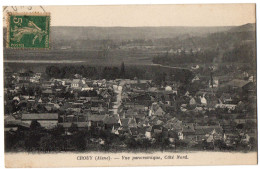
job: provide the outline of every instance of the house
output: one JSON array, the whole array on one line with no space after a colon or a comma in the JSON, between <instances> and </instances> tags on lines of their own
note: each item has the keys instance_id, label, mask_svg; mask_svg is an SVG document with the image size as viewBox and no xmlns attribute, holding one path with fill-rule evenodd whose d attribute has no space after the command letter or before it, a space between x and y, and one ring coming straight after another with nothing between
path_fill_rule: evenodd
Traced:
<instances>
[{"instance_id":1,"label":"house","mask_svg":"<svg viewBox=\"0 0 260 169\"><path fill-rule=\"evenodd\" d=\"M20 72L17 78L17 80L18 82L23 81L30 81L30 77L31 77L30 73L26 72L22 72L21 74Z\"/></svg>"},{"instance_id":2,"label":"house","mask_svg":"<svg viewBox=\"0 0 260 169\"><path fill-rule=\"evenodd\" d=\"M121 121L121 126L124 127L132 128L136 128L137 126L136 120L133 118L122 118Z\"/></svg>"},{"instance_id":3,"label":"house","mask_svg":"<svg viewBox=\"0 0 260 169\"><path fill-rule=\"evenodd\" d=\"M172 118L165 123L164 126L167 130L168 128L168 131L173 131L177 133L179 138L179 139L183 139L183 135L182 131L184 126L183 127L182 121L181 121L174 117L175 118Z\"/></svg>"},{"instance_id":4,"label":"house","mask_svg":"<svg viewBox=\"0 0 260 169\"><path fill-rule=\"evenodd\" d=\"M190 105L196 105L196 100L192 97L189 102Z\"/></svg>"},{"instance_id":5,"label":"house","mask_svg":"<svg viewBox=\"0 0 260 169\"><path fill-rule=\"evenodd\" d=\"M51 88L51 83L53 82L49 81L45 81L41 82L42 87L45 89Z\"/></svg>"},{"instance_id":6,"label":"house","mask_svg":"<svg viewBox=\"0 0 260 169\"><path fill-rule=\"evenodd\" d=\"M195 129L196 141L201 141L206 140L208 142L212 142L214 140L219 140L223 138L223 129L220 125L206 126L195 125L194 128Z\"/></svg>"},{"instance_id":7,"label":"house","mask_svg":"<svg viewBox=\"0 0 260 169\"><path fill-rule=\"evenodd\" d=\"M111 97L111 96L107 90L103 91L99 94L102 96L102 97L106 99Z\"/></svg>"},{"instance_id":8,"label":"house","mask_svg":"<svg viewBox=\"0 0 260 169\"><path fill-rule=\"evenodd\" d=\"M17 128L22 129L29 129L30 127L30 125L21 121L21 120L16 119L11 115L5 115L4 118L5 132L15 131L19 129Z\"/></svg>"},{"instance_id":9,"label":"house","mask_svg":"<svg viewBox=\"0 0 260 169\"><path fill-rule=\"evenodd\" d=\"M219 86L219 80L217 79L211 79L213 80L209 80L209 88L213 88L211 87L216 88Z\"/></svg>"},{"instance_id":10,"label":"house","mask_svg":"<svg viewBox=\"0 0 260 169\"><path fill-rule=\"evenodd\" d=\"M161 125L153 125L152 128L152 136L154 136L162 133L163 131L163 126Z\"/></svg>"},{"instance_id":11,"label":"house","mask_svg":"<svg viewBox=\"0 0 260 169\"><path fill-rule=\"evenodd\" d=\"M160 107L158 103L153 103L151 107L149 112L149 116L162 116L167 113Z\"/></svg>"},{"instance_id":12,"label":"house","mask_svg":"<svg viewBox=\"0 0 260 169\"><path fill-rule=\"evenodd\" d=\"M191 68L192 70L196 70L200 68L199 65L195 65L197 66L192 66Z\"/></svg>"},{"instance_id":13,"label":"house","mask_svg":"<svg viewBox=\"0 0 260 169\"><path fill-rule=\"evenodd\" d=\"M199 81L200 79L197 74L192 80L192 83L196 81Z\"/></svg>"},{"instance_id":14,"label":"house","mask_svg":"<svg viewBox=\"0 0 260 169\"><path fill-rule=\"evenodd\" d=\"M48 96L53 94L53 91L50 89L45 89L47 90L43 90L42 93L43 96Z\"/></svg>"},{"instance_id":15,"label":"house","mask_svg":"<svg viewBox=\"0 0 260 169\"><path fill-rule=\"evenodd\" d=\"M255 80L254 76L250 76L248 79L248 81L253 82L254 82L254 78Z\"/></svg>"},{"instance_id":16,"label":"house","mask_svg":"<svg viewBox=\"0 0 260 169\"><path fill-rule=\"evenodd\" d=\"M138 83L134 84L130 84L130 88L134 90L132 91L145 91L149 89L147 88L151 87L146 83Z\"/></svg>"},{"instance_id":17,"label":"house","mask_svg":"<svg viewBox=\"0 0 260 169\"><path fill-rule=\"evenodd\" d=\"M81 89L81 91L91 91L95 88L92 87L88 87L90 86L88 84L84 84Z\"/></svg>"},{"instance_id":18,"label":"house","mask_svg":"<svg viewBox=\"0 0 260 169\"><path fill-rule=\"evenodd\" d=\"M134 137L137 137L139 133L137 128L130 128L129 130L131 135Z\"/></svg>"},{"instance_id":19,"label":"house","mask_svg":"<svg viewBox=\"0 0 260 169\"><path fill-rule=\"evenodd\" d=\"M121 122L120 119L115 118L117 117L109 116L105 116L105 118L103 120L104 126L105 124L105 129L111 129L115 127L119 127Z\"/></svg>"},{"instance_id":20,"label":"house","mask_svg":"<svg viewBox=\"0 0 260 169\"><path fill-rule=\"evenodd\" d=\"M47 129L50 129L56 127L58 123L58 113L43 113L35 114L37 113L34 113L30 114L22 114L22 119L21 117L22 122L29 124L31 124L32 121L35 120L40 123L41 127L43 127Z\"/></svg>"},{"instance_id":21,"label":"house","mask_svg":"<svg viewBox=\"0 0 260 169\"><path fill-rule=\"evenodd\" d=\"M200 96L201 105L202 105L206 106L207 105L207 101L205 97L205 95L201 96L203 97Z\"/></svg>"},{"instance_id":22,"label":"house","mask_svg":"<svg viewBox=\"0 0 260 169\"><path fill-rule=\"evenodd\" d=\"M145 137L149 139L153 138L152 137L152 127L146 127L145 132Z\"/></svg>"},{"instance_id":23,"label":"house","mask_svg":"<svg viewBox=\"0 0 260 169\"><path fill-rule=\"evenodd\" d=\"M82 88L84 84L82 80L78 79L73 79L72 83L71 84L71 88L76 89L81 89Z\"/></svg>"},{"instance_id":24,"label":"house","mask_svg":"<svg viewBox=\"0 0 260 169\"><path fill-rule=\"evenodd\" d=\"M165 91L172 91L172 87L170 86L166 86L165 89Z\"/></svg>"},{"instance_id":25,"label":"house","mask_svg":"<svg viewBox=\"0 0 260 169\"><path fill-rule=\"evenodd\" d=\"M216 104L215 107L216 108L226 109L226 108L230 110L235 110L235 109L237 105L233 104L228 104L218 103L220 104Z\"/></svg>"},{"instance_id":26,"label":"house","mask_svg":"<svg viewBox=\"0 0 260 169\"><path fill-rule=\"evenodd\" d=\"M78 130L88 130L91 125L90 126L90 122L64 122L62 123L58 123L58 126L62 126L65 130L65 134L67 135L68 134L69 136L69 128L71 128L74 124L76 128L77 127Z\"/></svg>"},{"instance_id":27,"label":"house","mask_svg":"<svg viewBox=\"0 0 260 169\"><path fill-rule=\"evenodd\" d=\"M132 134L131 133L128 127L120 127L118 128L118 132L121 136L122 135L128 136Z\"/></svg>"},{"instance_id":28,"label":"house","mask_svg":"<svg viewBox=\"0 0 260 169\"><path fill-rule=\"evenodd\" d=\"M176 140L177 138L178 140L178 133L177 133L174 131L170 130L169 132L168 130L168 135L169 141L170 143L174 143Z\"/></svg>"},{"instance_id":29,"label":"house","mask_svg":"<svg viewBox=\"0 0 260 169\"><path fill-rule=\"evenodd\" d=\"M222 140L223 137L222 132L221 130L221 132L216 130L217 129L213 129L210 133L205 136L207 136L206 140L208 143L213 142L217 140Z\"/></svg>"},{"instance_id":30,"label":"house","mask_svg":"<svg viewBox=\"0 0 260 169\"><path fill-rule=\"evenodd\" d=\"M188 141L196 140L194 125L193 123L185 123L183 126L182 130L183 136L184 139Z\"/></svg>"},{"instance_id":31,"label":"house","mask_svg":"<svg viewBox=\"0 0 260 169\"><path fill-rule=\"evenodd\" d=\"M185 95L183 95L188 97L190 95L189 91L186 91Z\"/></svg>"},{"instance_id":32,"label":"house","mask_svg":"<svg viewBox=\"0 0 260 169\"><path fill-rule=\"evenodd\" d=\"M107 115L103 115L91 114L93 115L89 115L88 114L87 119L90 123L92 127L97 127L101 129L104 125L104 120L106 116Z\"/></svg>"},{"instance_id":33,"label":"house","mask_svg":"<svg viewBox=\"0 0 260 169\"><path fill-rule=\"evenodd\" d=\"M229 91L231 90L235 90L239 92L243 90L243 87L247 85L248 83L252 83L252 82L244 80L236 79L234 79L226 83L221 85L220 87L225 89Z\"/></svg>"},{"instance_id":34,"label":"house","mask_svg":"<svg viewBox=\"0 0 260 169\"><path fill-rule=\"evenodd\" d=\"M149 89L148 87L148 92L158 92L158 89L155 87L150 87Z\"/></svg>"}]
</instances>

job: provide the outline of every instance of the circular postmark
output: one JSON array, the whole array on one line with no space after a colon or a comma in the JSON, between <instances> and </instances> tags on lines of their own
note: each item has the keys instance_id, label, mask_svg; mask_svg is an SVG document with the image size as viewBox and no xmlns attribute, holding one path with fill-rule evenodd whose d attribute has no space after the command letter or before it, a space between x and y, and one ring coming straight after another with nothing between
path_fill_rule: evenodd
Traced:
<instances>
[{"instance_id":1,"label":"circular postmark","mask_svg":"<svg viewBox=\"0 0 260 169\"><path fill-rule=\"evenodd\" d=\"M3 23L6 23L7 15L8 13L13 12L46 12L44 8L41 6L7 6L3 7Z\"/></svg>"}]
</instances>

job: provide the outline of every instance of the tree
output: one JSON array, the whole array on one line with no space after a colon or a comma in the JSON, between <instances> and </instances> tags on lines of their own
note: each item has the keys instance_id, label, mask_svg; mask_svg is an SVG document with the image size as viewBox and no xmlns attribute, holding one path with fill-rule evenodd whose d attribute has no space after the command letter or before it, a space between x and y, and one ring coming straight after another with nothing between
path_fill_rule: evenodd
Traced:
<instances>
[{"instance_id":1,"label":"tree","mask_svg":"<svg viewBox=\"0 0 260 169\"><path fill-rule=\"evenodd\" d=\"M154 77L154 83L157 85L161 85L165 82L166 78L166 75L168 74L164 73L156 73Z\"/></svg>"},{"instance_id":2,"label":"tree","mask_svg":"<svg viewBox=\"0 0 260 169\"><path fill-rule=\"evenodd\" d=\"M215 147L221 150L223 150L227 149L227 146L223 140L216 140L214 144Z\"/></svg>"},{"instance_id":3,"label":"tree","mask_svg":"<svg viewBox=\"0 0 260 169\"><path fill-rule=\"evenodd\" d=\"M76 124L74 123L73 122L71 126L68 130L69 132L74 133L78 131L78 128Z\"/></svg>"},{"instance_id":4,"label":"tree","mask_svg":"<svg viewBox=\"0 0 260 169\"><path fill-rule=\"evenodd\" d=\"M46 71L45 71L48 76L50 77L59 78L61 74L61 71L59 67L55 66L47 66L46 69Z\"/></svg>"},{"instance_id":5,"label":"tree","mask_svg":"<svg viewBox=\"0 0 260 169\"><path fill-rule=\"evenodd\" d=\"M125 142L127 146L128 147L132 149L136 149L138 145L137 141L133 138L131 137L129 138L127 138Z\"/></svg>"},{"instance_id":6,"label":"tree","mask_svg":"<svg viewBox=\"0 0 260 169\"><path fill-rule=\"evenodd\" d=\"M118 78L120 74L119 71L118 67L105 67L103 70L102 74L102 78L109 80Z\"/></svg>"},{"instance_id":7,"label":"tree","mask_svg":"<svg viewBox=\"0 0 260 169\"><path fill-rule=\"evenodd\" d=\"M124 62L122 62L121 65L120 74L122 79L123 78L125 77L125 69Z\"/></svg>"},{"instance_id":8,"label":"tree","mask_svg":"<svg viewBox=\"0 0 260 169\"><path fill-rule=\"evenodd\" d=\"M40 138L39 144L41 152L42 151L47 152L52 151L56 149L55 141L54 141L55 139L52 135L48 134Z\"/></svg>"},{"instance_id":9,"label":"tree","mask_svg":"<svg viewBox=\"0 0 260 169\"><path fill-rule=\"evenodd\" d=\"M39 142L41 138L42 134L37 130L35 129L37 128L40 126L36 123L37 121L31 124L34 124L30 126L32 127L30 128L35 128L32 130L31 130L26 134L29 134L25 136L25 148L28 150L26 151L31 151L38 150L39 148ZM37 125L38 127L36 127Z\"/></svg>"},{"instance_id":10,"label":"tree","mask_svg":"<svg viewBox=\"0 0 260 169\"><path fill-rule=\"evenodd\" d=\"M36 120L32 120L30 127L31 130L36 130L41 129L41 127L40 123Z\"/></svg>"},{"instance_id":11,"label":"tree","mask_svg":"<svg viewBox=\"0 0 260 169\"><path fill-rule=\"evenodd\" d=\"M21 88L21 94L24 95L26 94L26 90L24 86L24 84Z\"/></svg>"},{"instance_id":12,"label":"tree","mask_svg":"<svg viewBox=\"0 0 260 169\"><path fill-rule=\"evenodd\" d=\"M73 137L72 140L73 147L75 147L77 151L82 151L86 149L86 144L87 146L85 138L85 133L81 131L80 131L78 132L74 135L71 137Z\"/></svg>"},{"instance_id":13,"label":"tree","mask_svg":"<svg viewBox=\"0 0 260 169\"><path fill-rule=\"evenodd\" d=\"M151 141L148 139L146 138L141 140L141 144L142 148L146 148L144 149L146 150L152 146Z\"/></svg>"}]
</instances>

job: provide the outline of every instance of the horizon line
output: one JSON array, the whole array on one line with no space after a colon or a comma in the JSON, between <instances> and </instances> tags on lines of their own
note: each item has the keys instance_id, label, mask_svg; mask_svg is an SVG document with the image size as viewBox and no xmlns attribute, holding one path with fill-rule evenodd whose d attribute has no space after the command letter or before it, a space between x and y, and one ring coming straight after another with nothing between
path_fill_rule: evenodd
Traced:
<instances>
[{"instance_id":1,"label":"horizon line","mask_svg":"<svg viewBox=\"0 0 260 169\"><path fill-rule=\"evenodd\" d=\"M252 24L256 25L256 23L244 23L246 24L238 25L233 25L217 26L218 25L214 26L198 26L200 25L196 26L79 26L81 25L77 26L61 25L50 25L50 27L93 27L108 28L150 28L157 27L155 28L166 27L194 27L192 28L201 27L209 27L207 28L216 27L236 27ZM6 26L3 26L3 28L6 28Z\"/></svg>"}]
</instances>

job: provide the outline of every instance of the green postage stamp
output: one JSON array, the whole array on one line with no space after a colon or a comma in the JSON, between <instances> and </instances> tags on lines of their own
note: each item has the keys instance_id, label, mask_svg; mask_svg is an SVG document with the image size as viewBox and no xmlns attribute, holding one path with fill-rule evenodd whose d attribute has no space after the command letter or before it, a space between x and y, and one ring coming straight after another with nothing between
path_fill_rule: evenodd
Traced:
<instances>
[{"instance_id":1,"label":"green postage stamp","mask_svg":"<svg viewBox=\"0 0 260 169\"><path fill-rule=\"evenodd\" d=\"M48 49L50 44L49 45L50 39L50 14L48 13L8 13L7 26L7 48L22 49Z\"/></svg>"}]
</instances>

